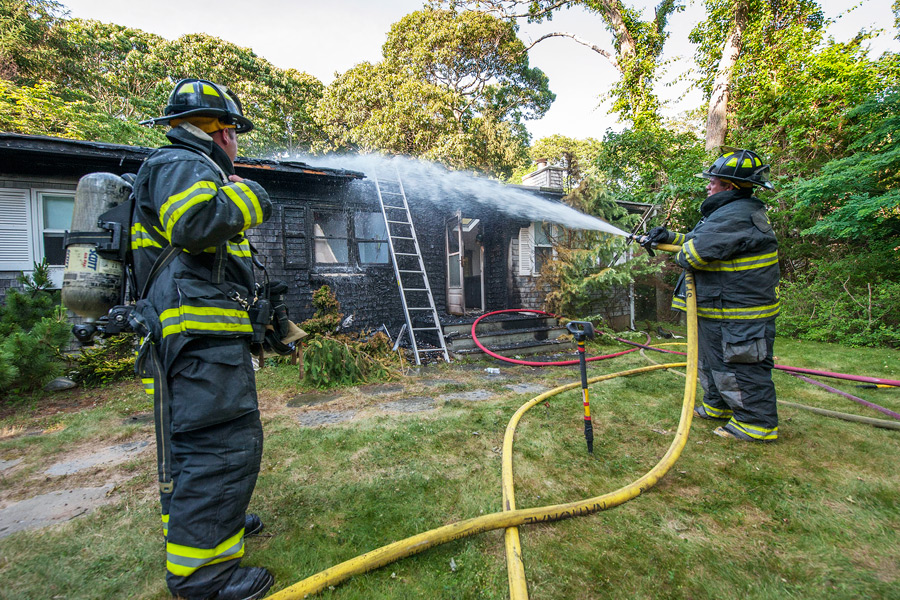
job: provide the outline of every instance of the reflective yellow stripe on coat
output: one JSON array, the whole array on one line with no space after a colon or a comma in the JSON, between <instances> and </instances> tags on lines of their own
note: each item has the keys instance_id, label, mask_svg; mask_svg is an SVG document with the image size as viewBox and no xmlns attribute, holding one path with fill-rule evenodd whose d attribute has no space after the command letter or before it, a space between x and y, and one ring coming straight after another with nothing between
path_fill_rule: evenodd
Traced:
<instances>
[{"instance_id":1,"label":"reflective yellow stripe on coat","mask_svg":"<svg viewBox=\"0 0 900 600\"><path fill-rule=\"evenodd\" d=\"M258 199L249 186L241 182L238 182L225 186L222 189L243 214L244 220L244 226L242 230L245 230L260 224L263 219L263 211Z\"/></svg>"},{"instance_id":2,"label":"reflective yellow stripe on coat","mask_svg":"<svg viewBox=\"0 0 900 600\"><path fill-rule=\"evenodd\" d=\"M181 216L193 206L202 202L207 202L216 195L217 187L213 181L199 181L187 189L177 194L170 196L160 209L160 220L165 228L167 239L171 240L173 228Z\"/></svg>"},{"instance_id":3,"label":"reflective yellow stripe on coat","mask_svg":"<svg viewBox=\"0 0 900 600\"><path fill-rule=\"evenodd\" d=\"M211 307L201 307L184 305L178 308L166 310L160 316L163 338L169 335L189 331L248 333L252 333L252 326L247 312L240 309L227 309Z\"/></svg>"}]
</instances>

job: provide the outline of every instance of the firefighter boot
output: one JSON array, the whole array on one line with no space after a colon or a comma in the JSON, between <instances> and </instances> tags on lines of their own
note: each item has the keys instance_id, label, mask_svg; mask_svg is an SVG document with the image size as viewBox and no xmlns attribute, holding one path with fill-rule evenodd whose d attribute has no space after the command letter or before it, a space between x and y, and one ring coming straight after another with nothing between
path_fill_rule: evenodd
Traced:
<instances>
[{"instance_id":1,"label":"firefighter boot","mask_svg":"<svg viewBox=\"0 0 900 600\"><path fill-rule=\"evenodd\" d=\"M233 572L226 585L219 590L212 600L256 600L264 596L274 582L274 578L267 569L259 567L238 567Z\"/></svg>"}]
</instances>

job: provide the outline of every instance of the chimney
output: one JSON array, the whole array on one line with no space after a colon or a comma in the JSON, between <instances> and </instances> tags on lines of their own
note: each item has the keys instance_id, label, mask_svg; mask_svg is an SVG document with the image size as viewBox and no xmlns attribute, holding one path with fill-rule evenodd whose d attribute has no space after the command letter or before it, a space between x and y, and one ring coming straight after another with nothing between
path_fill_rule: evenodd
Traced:
<instances>
[{"instance_id":1,"label":"chimney","mask_svg":"<svg viewBox=\"0 0 900 600\"><path fill-rule=\"evenodd\" d=\"M552 189L557 190L564 190L565 175L565 168L558 166L549 164L549 160L545 158L536 159L536 169L531 173L523 177L522 184L527 186Z\"/></svg>"}]
</instances>

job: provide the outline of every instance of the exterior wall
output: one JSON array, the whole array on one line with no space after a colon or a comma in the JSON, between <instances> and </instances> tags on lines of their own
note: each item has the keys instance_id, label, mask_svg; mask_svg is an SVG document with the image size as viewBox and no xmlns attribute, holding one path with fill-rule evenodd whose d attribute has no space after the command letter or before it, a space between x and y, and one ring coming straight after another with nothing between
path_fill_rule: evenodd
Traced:
<instances>
[{"instance_id":1,"label":"exterior wall","mask_svg":"<svg viewBox=\"0 0 900 600\"><path fill-rule=\"evenodd\" d=\"M360 210L380 212L374 183L369 180L357 180L341 185L310 185L301 187L259 178L273 200L275 211L270 221L248 232L249 239L258 250L272 280L281 280L288 284L287 306L292 319L299 322L313 316L312 292L327 284L335 294L345 316L353 315L353 329L375 329L385 324L394 335L405 321L392 264L335 266L315 264L313 237L313 211L317 209L342 210L349 214ZM447 263L446 259L445 220L453 215L453 210L417 200L413 192L407 190L411 212L430 285L439 315L446 315ZM467 211L466 216L484 219L485 277L485 301L489 311L508 307L506 247L511 228L500 226L502 217L490 211Z\"/></svg>"},{"instance_id":2,"label":"exterior wall","mask_svg":"<svg viewBox=\"0 0 900 600\"><path fill-rule=\"evenodd\" d=\"M23 177L12 175L0 174L0 188L30 190L32 195L31 202L34 211L35 194L34 190L49 191L59 191L72 192L76 189L78 178L53 178ZM0 270L0 301L4 298L8 287L22 287L16 280L23 270ZM38 246L33 238L35 227L29 233L29 242L33 248ZM35 252L31 262L38 262L43 258ZM61 281L61 267L56 274ZM30 268L23 271L30 273Z\"/></svg>"}]
</instances>

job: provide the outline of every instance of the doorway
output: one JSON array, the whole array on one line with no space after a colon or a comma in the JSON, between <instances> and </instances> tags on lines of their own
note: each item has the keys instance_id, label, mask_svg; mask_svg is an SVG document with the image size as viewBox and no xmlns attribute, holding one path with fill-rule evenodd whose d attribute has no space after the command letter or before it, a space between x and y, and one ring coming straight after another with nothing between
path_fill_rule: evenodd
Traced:
<instances>
[{"instance_id":1,"label":"doorway","mask_svg":"<svg viewBox=\"0 0 900 600\"><path fill-rule=\"evenodd\" d=\"M484 268L483 225L480 220L463 216L459 211L446 221L447 277L447 310L449 314L462 315L469 313L479 313L485 311Z\"/></svg>"}]
</instances>

